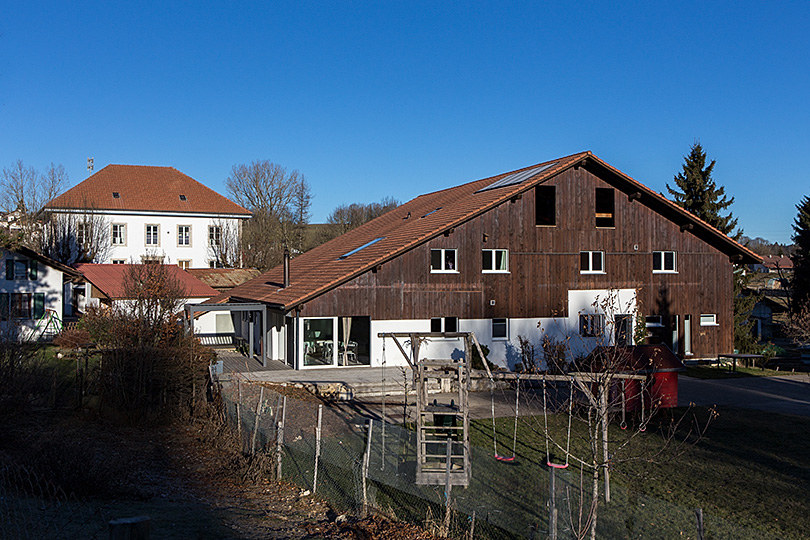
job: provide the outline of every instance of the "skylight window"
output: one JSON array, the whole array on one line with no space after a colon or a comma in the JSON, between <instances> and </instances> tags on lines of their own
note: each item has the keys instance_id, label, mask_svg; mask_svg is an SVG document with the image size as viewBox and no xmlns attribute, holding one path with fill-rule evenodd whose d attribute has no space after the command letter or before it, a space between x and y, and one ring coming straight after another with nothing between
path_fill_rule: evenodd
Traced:
<instances>
[{"instance_id":1,"label":"skylight window","mask_svg":"<svg viewBox=\"0 0 810 540\"><path fill-rule=\"evenodd\" d=\"M534 176L558 164L556 162L551 163L536 167L523 171L512 173L496 181L475 192L477 193L508 186L517 185Z\"/></svg>"},{"instance_id":2,"label":"skylight window","mask_svg":"<svg viewBox=\"0 0 810 540\"><path fill-rule=\"evenodd\" d=\"M356 253L384 239L386 237L379 237L361 246L338 257L339 260L343 260Z\"/></svg>"},{"instance_id":3,"label":"skylight window","mask_svg":"<svg viewBox=\"0 0 810 540\"><path fill-rule=\"evenodd\" d=\"M179 197L180 201L186 201L187 199L186 195L182 194L180 194Z\"/></svg>"},{"instance_id":4,"label":"skylight window","mask_svg":"<svg viewBox=\"0 0 810 540\"><path fill-rule=\"evenodd\" d=\"M112 194L113 198L117 199L120 198L120 193L118 192L113 192Z\"/></svg>"}]
</instances>

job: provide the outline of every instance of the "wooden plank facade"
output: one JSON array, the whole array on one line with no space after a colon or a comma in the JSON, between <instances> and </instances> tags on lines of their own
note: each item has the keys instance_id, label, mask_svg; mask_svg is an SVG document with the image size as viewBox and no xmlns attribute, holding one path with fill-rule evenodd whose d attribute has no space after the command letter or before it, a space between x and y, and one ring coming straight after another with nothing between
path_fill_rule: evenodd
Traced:
<instances>
[{"instance_id":1,"label":"wooden plank facade","mask_svg":"<svg viewBox=\"0 0 810 540\"><path fill-rule=\"evenodd\" d=\"M691 319L691 353L697 356L710 356L733 350L732 264L728 256L649 207L634 200L584 167L567 169L543 184L556 186L556 226L536 226L536 190L530 190L517 199L506 202L382 265L304 304L301 317L342 316L367 316L374 320L421 319L452 316L464 319L568 317L568 290L613 289L637 289L643 316L661 316L662 326L658 331L670 346L673 329L678 331L677 351L684 351L685 318ZM614 190L614 227L597 227L595 214L596 188ZM457 249L457 273L430 273L430 249ZM508 249L508 273L482 273L482 253L484 249ZM580 273L580 251L604 251L604 274ZM653 273L653 251L675 251L677 273ZM715 314L717 326L700 326L700 314Z\"/></svg>"}]
</instances>

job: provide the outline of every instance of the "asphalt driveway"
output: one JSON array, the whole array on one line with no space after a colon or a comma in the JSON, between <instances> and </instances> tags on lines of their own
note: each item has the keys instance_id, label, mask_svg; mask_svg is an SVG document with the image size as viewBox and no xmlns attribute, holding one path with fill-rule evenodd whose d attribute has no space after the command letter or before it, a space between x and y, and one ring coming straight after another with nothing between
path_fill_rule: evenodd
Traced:
<instances>
[{"instance_id":1,"label":"asphalt driveway","mask_svg":"<svg viewBox=\"0 0 810 540\"><path fill-rule=\"evenodd\" d=\"M755 409L795 415L810 416L810 373L786 376L768 377L756 377L732 379L698 379L680 375L679 380L679 406L686 406L692 403L705 406L713 405Z\"/></svg>"}]
</instances>

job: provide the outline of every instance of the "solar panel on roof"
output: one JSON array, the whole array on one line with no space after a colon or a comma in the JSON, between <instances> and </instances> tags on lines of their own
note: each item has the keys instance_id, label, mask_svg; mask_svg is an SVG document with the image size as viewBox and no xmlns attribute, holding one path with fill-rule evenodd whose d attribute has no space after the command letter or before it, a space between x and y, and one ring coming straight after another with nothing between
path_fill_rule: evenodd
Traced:
<instances>
[{"instance_id":1,"label":"solar panel on roof","mask_svg":"<svg viewBox=\"0 0 810 540\"><path fill-rule=\"evenodd\" d=\"M520 184L529 178L556 165L558 163L556 162L551 163L523 171L513 173L502 178L483 188L479 189L476 193L482 192L503 187Z\"/></svg>"},{"instance_id":2,"label":"solar panel on roof","mask_svg":"<svg viewBox=\"0 0 810 540\"><path fill-rule=\"evenodd\" d=\"M379 237L357 248L342 255L338 257L338 260L343 260L367 247L368 247L384 239L386 237Z\"/></svg>"}]
</instances>

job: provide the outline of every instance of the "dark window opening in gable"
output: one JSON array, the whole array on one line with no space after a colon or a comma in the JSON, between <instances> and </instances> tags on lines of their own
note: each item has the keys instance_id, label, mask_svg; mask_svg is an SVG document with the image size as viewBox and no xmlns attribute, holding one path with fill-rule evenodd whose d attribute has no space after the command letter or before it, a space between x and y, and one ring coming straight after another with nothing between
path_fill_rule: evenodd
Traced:
<instances>
[{"instance_id":1,"label":"dark window opening in gable","mask_svg":"<svg viewBox=\"0 0 810 540\"><path fill-rule=\"evenodd\" d=\"M556 186L550 185L541 185L535 187L536 226L556 226Z\"/></svg>"},{"instance_id":2,"label":"dark window opening in gable","mask_svg":"<svg viewBox=\"0 0 810 540\"><path fill-rule=\"evenodd\" d=\"M595 219L596 227L601 228L611 228L615 227L614 210L614 189L610 188L596 188Z\"/></svg>"}]
</instances>

